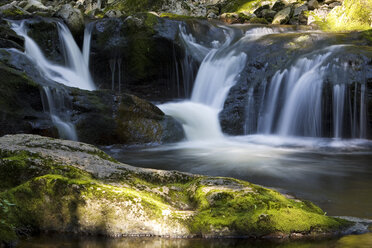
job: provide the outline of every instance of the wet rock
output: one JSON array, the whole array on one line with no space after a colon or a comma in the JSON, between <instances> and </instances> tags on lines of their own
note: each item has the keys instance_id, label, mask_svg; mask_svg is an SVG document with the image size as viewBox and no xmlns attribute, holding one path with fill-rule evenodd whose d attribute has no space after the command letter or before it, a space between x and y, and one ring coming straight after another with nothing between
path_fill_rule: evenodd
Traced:
<instances>
[{"instance_id":1,"label":"wet rock","mask_svg":"<svg viewBox=\"0 0 372 248\"><path fill-rule=\"evenodd\" d=\"M281 0L279 0L275 2L271 9L272 10L278 12L285 8L288 4L288 2Z\"/></svg>"},{"instance_id":2,"label":"wet rock","mask_svg":"<svg viewBox=\"0 0 372 248\"><path fill-rule=\"evenodd\" d=\"M123 13L121 11L117 10L110 10L105 13L105 17L112 18L118 18L123 16Z\"/></svg>"},{"instance_id":3,"label":"wet rock","mask_svg":"<svg viewBox=\"0 0 372 248\"><path fill-rule=\"evenodd\" d=\"M270 22L272 21L277 13L276 11L268 9L266 9L261 12L263 18L264 18Z\"/></svg>"},{"instance_id":4,"label":"wet rock","mask_svg":"<svg viewBox=\"0 0 372 248\"><path fill-rule=\"evenodd\" d=\"M270 5L266 4L264 5L263 5L258 8L253 12L257 17L262 18L262 11L266 9L270 9Z\"/></svg>"},{"instance_id":5,"label":"wet rock","mask_svg":"<svg viewBox=\"0 0 372 248\"><path fill-rule=\"evenodd\" d=\"M308 3L308 9L311 10L317 9L319 6L319 2L316 0L310 0Z\"/></svg>"},{"instance_id":6,"label":"wet rock","mask_svg":"<svg viewBox=\"0 0 372 248\"><path fill-rule=\"evenodd\" d=\"M290 20L292 13L292 8L290 7L288 7L278 12L275 16L273 22L272 20L272 24L285 24Z\"/></svg>"},{"instance_id":7,"label":"wet rock","mask_svg":"<svg viewBox=\"0 0 372 248\"><path fill-rule=\"evenodd\" d=\"M23 50L23 43L24 43L23 39L16 34L10 27L7 21L3 20L0 20L0 48L16 48L20 50Z\"/></svg>"},{"instance_id":8,"label":"wet rock","mask_svg":"<svg viewBox=\"0 0 372 248\"><path fill-rule=\"evenodd\" d=\"M65 4L60 7L60 9L54 14L58 17L62 18L64 21L68 26L72 32L76 34L77 33L82 32L83 29L84 31L84 19L82 14L80 10L75 8L70 4Z\"/></svg>"},{"instance_id":9,"label":"wet rock","mask_svg":"<svg viewBox=\"0 0 372 248\"><path fill-rule=\"evenodd\" d=\"M30 133L57 137L57 133L50 119L48 114L44 113L43 109L43 105L40 93L40 86L22 72L9 67L3 63L8 57L7 52L0 49L0 76L1 80L0 95L0 136L7 134L24 133Z\"/></svg>"},{"instance_id":10,"label":"wet rock","mask_svg":"<svg viewBox=\"0 0 372 248\"><path fill-rule=\"evenodd\" d=\"M343 4L339 2L332 2L334 3L331 3L327 6L330 6L328 7L332 9L338 6L341 6Z\"/></svg>"},{"instance_id":11,"label":"wet rock","mask_svg":"<svg viewBox=\"0 0 372 248\"><path fill-rule=\"evenodd\" d=\"M297 17L304 13L304 11L308 11L308 6L305 4L304 4L300 6L295 8L294 11L293 16L296 17Z\"/></svg>"}]
</instances>

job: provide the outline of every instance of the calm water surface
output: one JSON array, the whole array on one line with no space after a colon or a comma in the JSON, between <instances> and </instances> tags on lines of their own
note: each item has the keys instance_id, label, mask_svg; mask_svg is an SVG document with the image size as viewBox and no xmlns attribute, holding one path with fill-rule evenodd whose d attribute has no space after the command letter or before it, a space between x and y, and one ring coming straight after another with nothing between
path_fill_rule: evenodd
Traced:
<instances>
[{"instance_id":1,"label":"calm water surface","mask_svg":"<svg viewBox=\"0 0 372 248\"><path fill-rule=\"evenodd\" d=\"M112 146L103 149L121 162L136 166L150 168L169 170L176 170L204 175L232 177L245 180L268 187L273 187L282 192L289 193L297 197L310 200L321 206L329 215L338 216L349 216L372 219L372 142L365 140L345 140L302 138L286 138L274 136L265 136L256 135L197 142L188 142L144 148Z\"/></svg>"}]
</instances>

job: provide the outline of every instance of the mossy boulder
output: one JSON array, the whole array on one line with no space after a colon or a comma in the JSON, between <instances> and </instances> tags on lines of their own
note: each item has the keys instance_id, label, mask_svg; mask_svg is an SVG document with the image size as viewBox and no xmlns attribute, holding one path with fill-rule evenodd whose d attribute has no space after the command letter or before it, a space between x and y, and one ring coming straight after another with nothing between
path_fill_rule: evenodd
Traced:
<instances>
[{"instance_id":1,"label":"mossy boulder","mask_svg":"<svg viewBox=\"0 0 372 248\"><path fill-rule=\"evenodd\" d=\"M71 89L70 94L72 97L72 108L74 112L73 120L76 125L77 133L80 140L87 143L104 145L113 144L132 144L177 142L184 138L184 133L181 124L171 117L165 115L154 105L149 102L132 95L126 94L125 93L113 95L111 91L103 90L91 92L83 91L76 89Z\"/></svg>"},{"instance_id":2,"label":"mossy boulder","mask_svg":"<svg viewBox=\"0 0 372 248\"><path fill-rule=\"evenodd\" d=\"M2 185L0 192L0 201L10 203L6 213L0 211L0 215L5 224L0 225L0 241L7 242L17 230L69 232L87 234L112 236L139 235L153 235L171 237L217 237L232 236L261 238L280 233L282 237L288 237L292 234L312 235L337 232L350 225L348 221L327 216L324 212L310 202L297 199L291 199L273 190L235 179L194 175L172 171L163 171L137 168L117 162L95 147L82 143L54 139L31 135L8 135L0 138L0 170L14 173L0 173L1 181L6 179L8 183Z\"/></svg>"}]
</instances>

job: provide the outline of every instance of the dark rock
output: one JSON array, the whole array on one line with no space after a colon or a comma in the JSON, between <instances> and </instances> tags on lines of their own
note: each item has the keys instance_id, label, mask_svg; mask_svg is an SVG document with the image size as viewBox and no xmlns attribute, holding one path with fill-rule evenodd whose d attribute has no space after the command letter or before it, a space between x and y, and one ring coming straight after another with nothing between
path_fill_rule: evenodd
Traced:
<instances>
[{"instance_id":1,"label":"dark rock","mask_svg":"<svg viewBox=\"0 0 372 248\"><path fill-rule=\"evenodd\" d=\"M274 21L273 19L272 24L286 24L290 19L292 15L292 7L288 7L280 11L274 16Z\"/></svg>"},{"instance_id":2,"label":"dark rock","mask_svg":"<svg viewBox=\"0 0 372 248\"><path fill-rule=\"evenodd\" d=\"M288 4L286 1L281 0L277 0L272 7L271 10L278 12L285 8Z\"/></svg>"},{"instance_id":3,"label":"dark rock","mask_svg":"<svg viewBox=\"0 0 372 248\"><path fill-rule=\"evenodd\" d=\"M71 31L71 32L76 34L82 32L84 29L84 18L80 10L72 7L71 4L65 4L60 7L60 8L55 14L55 16L62 18L66 24L67 24Z\"/></svg>"},{"instance_id":4,"label":"dark rock","mask_svg":"<svg viewBox=\"0 0 372 248\"><path fill-rule=\"evenodd\" d=\"M182 76L184 72L180 62L184 59L185 53L178 41L179 27L183 22L166 18L160 18L152 14L139 14L124 18L113 18L96 21L93 25L90 66L94 80L100 88L107 89L112 89L112 81L114 81L114 90L119 92L119 64L122 89L140 97L150 100L162 101L166 99L172 99L185 96L191 93L186 92ZM111 72L110 64L115 66L115 74Z\"/></svg>"},{"instance_id":5,"label":"dark rock","mask_svg":"<svg viewBox=\"0 0 372 248\"><path fill-rule=\"evenodd\" d=\"M311 10L317 9L319 6L319 4L317 0L310 0L308 3L308 9Z\"/></svg>"},{"instance_id":6,"label":"dark rock","mask_svg":"<svg viewBox=\"0 0 372 248\"><path fill-rule=\"evenodd\" d=\"M270 22L272 21L277 13L276 11L268 9L266 9L261 12L263 17L264 18Z\"/></svg>"},{"instance_id":7,"label":"dark rock","mask_svg":"<svg viewBox=\"0 0 372 248\"><path fill-rule=\"evenodd\" d=\"M24 44L23 38L19 37L10 27L7 21L3 20L0 20L0 48L16 48L19 50L23 50L23 42Z\"/></svg>"},{"instance_id":8,"label":"dark rock","mask_svg":"<svg viewBox=\"0 0 372 248\"><path fill-rule=\"evenodd\" d=\"M257 17L262 18L262 11L266 9L270 9L270 5L266 4L264 5L263 5L258 8L253 12Z\"/></svg>"},{"instance_id":9,"label":"dark rock","mask_svg":"<svg viewBox=\"0 0 372 248\"><path fill-rule=\"evenodd\" d=\"M112 144L121 144L164 143L180 141L184 138L182 126L172 118L164 115L164 113L154 105L133 95L123 94L115 96L109 91L100 91L88 92L75 89L71 90L71 96L73 97L72 106L74 110L74 122L76 125L79 140L93 144L107 145Z\"/></svg>"},{"instance_id":10,"label":"dark rock","mask_svg":"<svg viewBox=\"0 0 372 248\"><path fill-rule=\"evenodd\" d=\"M11 68L0 61L0 136L7 134L24 133L38 134L57 137L57 133L52 123L48 114L44 113L43 109L43 105L40 93L40 85L39 85L29 78L22 72Z\"/></svg>"},{"instance_id":11,"label":"dark rock","mask_svg":"<svg viewBox=\"0 0 372 248\"><path fill-rule=\"evenodd\" d=\"M293 16L296 17L302 14L303 12L308 10L308 6L305 4L304 4L300 6L295 8L294 11Z\"/></svg>"}]
</instances>

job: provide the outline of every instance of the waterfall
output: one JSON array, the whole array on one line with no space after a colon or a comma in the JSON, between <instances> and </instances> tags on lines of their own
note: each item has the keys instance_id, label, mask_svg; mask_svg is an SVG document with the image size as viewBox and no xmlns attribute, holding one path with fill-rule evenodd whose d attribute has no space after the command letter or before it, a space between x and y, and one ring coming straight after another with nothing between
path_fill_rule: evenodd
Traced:
<instances>
[{"instance_id":1,"label":"waterfall","mask_svg":"<svg viewBox=\"0 0 372 248\"><path fill-rule=\"evenodd\" d=\"M88 66L81 51L75 41L70 31L63 23L57 22L58 32L60 37L62 49L64 53L67 64L66 66L57 65L47 60L41 50L33 39L28 36L27 20L23 20L19 22L12 22L12 29L19 35L25 39L25 54L31 58L36 63L40 70L45 76L45 77L54 82L60 83L70 87L75 87L87 90L94 90L95 86L91 78ZM87 31L85 36L90 36L91 31ZM90 42L84 42L89 46Z\"/></svg>"},{"instance_id":2,"label":"waterfall","mask_svg":"<svg viewBox=\"0 0 372 248\"><path fill-rule=\"evenodd\" d=\"M189 140L216 139L223 137L218 118L218 114L222 108L227 95L230 88L234 85L239 74L245 65L246 57L246 53L235 53L235 51L230 51L230 45L233 39L233 34L230 29L225 28L225 43L220 46L215 41L210 44L213 48L209 49L196 43L195 39L190 35L185 35L183 29L181 29L181 35L189 48L193 51L199 51L199 54L207 53L202 61L195 80L194 87L192 92L191 101L186 101L179 103L170 103L158 106L161 110L179 120L183 125L186 135Z\"/></svg>"},{"instance_id":3,"label":"waterfall","mask_svg":"<svg viewBox=\"0 0 372 248\"><path fill-rule=\"evenodd\" d=\"M46 97L46 102L42 96L44 112L48 112L50 116L53 123L57 129L59 134L59 137L63 139L73 140L77 141L78 140L76 132L74 125L70 122L69 118L68 109L70 109L66 106L65 101L68 97L67 93L61 89L51 89L50 87L44 86L43 91Z\"/></svg>"},{"instance_id":4,"label":"waterfall","mask_svg":"<svg viewBox=\"0 0 372 248\"><path fill-rule=\"evenodd\" d=\"M259 112L251 110L246 113L245 122L245 134L252 134L256 133L269 134L275 134L283 136L297 136L320 137L330 136L337 139L346 137L357 138L366 138L366 95L365 91L366 85L362 83L359 90L358 84L354 84L354 96L350 92L350 88L353 87L348 77L350 73L349 69L346 63L340 64L338 59L334 55L342 50L342 45L328 47L328 48L304 55L296 61L287 69L277 71L272 78L267 89L259 93L259 97L264 100L261 104ZM251 102L254 98L249 94L247 104L247 108L251 108ZM258 118L257 126L251 122ZM350 126L346 125L346 119L350 119ZM332 92L325 91L329 85ZM330 112L324 110L329 106Z\"/></svg>"},{"instance_id":5,"label":"waterfall","mask_svg":"<svg viewBox=\"0 0 372 248\"><path fill-rule=\"evenodd\" d=\"M52 82L60 83L70 87L75 87L87 90L93 90L96 88L92 80L89 70L89 58L91 34L93 26L88 25L84 33L83 53L79 48L67 26L60 22L56 22L57 27L60 40L61 48L63 51L66 65L57 65L47 59L37 44L28 34L27 19L20 21L11 21L12 28L18 35L23 37L25 41L25 55L29 57L37 66L46 79ZM49 113L51 119L57 129L61 138L73 140L77 140L77 136L74 125L70 121L68 108L65 106L64 101L67 97L67 93L59 89L52 89L51 86L44 86L43 91L47 100L43 100L44 104L44 111Z\"/></svg>"}]
</instances>

